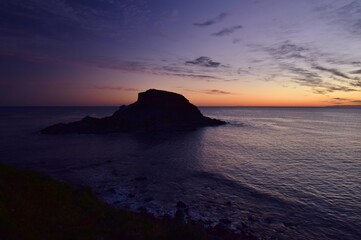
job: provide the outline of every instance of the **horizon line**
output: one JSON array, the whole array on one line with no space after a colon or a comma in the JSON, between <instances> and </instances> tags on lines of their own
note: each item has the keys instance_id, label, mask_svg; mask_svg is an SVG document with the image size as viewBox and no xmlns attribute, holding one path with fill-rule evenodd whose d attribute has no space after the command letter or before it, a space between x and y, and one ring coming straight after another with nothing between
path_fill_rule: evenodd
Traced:
<instances>
[{"instance_id":1,"label":"horizon line","mask_svg":"<svg viewBox=\"0 0 361 240\"><path fill-rule=\"evenodd\" d=\"M205 107L212 107L217 108L215 107L222 108L324 108L351 107L361 107L361 105L330 105L310 106L298 106L278 105L270 106L266 105L264 106L260 105L255 106L249 105L224 105L226 106L206 105L201 106L199 105L195 105L195 106L200 108ZM55 107L106 107L119 107L125 105L131 105L129 104L121 104L119 105L7 105L1 106L0 104L0 108L9 108L14 107L12 108L21 107Z\"/></svg>"}]
</instances>

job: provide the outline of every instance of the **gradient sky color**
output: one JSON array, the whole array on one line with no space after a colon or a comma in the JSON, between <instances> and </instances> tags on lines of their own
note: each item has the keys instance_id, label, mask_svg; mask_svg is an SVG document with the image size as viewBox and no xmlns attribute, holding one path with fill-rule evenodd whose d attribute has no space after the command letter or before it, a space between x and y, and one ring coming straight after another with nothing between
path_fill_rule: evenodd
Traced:
<instances>
[{"instance_id":1,"label":"gradient sky color","mask_svg":"<svg viewBox=\"0 0 361 240\"><path fill-rule=\"evenodd\" d=\"M136 100L137 92L155 88L178 92L184 95L197 105L238 106L304 106L361 105L361 1L357 0L226 0L194 0L190 1L158 0L0 0L0 105L114 105L127 104Z\"/></svg>"}]
</instances>

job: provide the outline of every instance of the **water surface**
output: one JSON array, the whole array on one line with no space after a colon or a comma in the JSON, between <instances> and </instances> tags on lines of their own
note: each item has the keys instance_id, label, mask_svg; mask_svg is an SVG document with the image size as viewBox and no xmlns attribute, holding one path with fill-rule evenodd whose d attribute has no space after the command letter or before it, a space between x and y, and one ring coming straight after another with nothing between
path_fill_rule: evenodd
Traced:
<instances>
[{"instance_id":1,"label":"water surface","mask_svg":"<svg viewBox=\"0 0 361 240\"><path fill-rule=\"evenodd\" d=\"M172 214L176 211L175 205L180 199L189 206L188 218L201 219L212 225L217 224L221 218L231 220L229 227L233 229L247 228L268 239L361 239L361 108L201 108L202 114L228 121L229 125L204 128L188 132L173 132L90 135L71 134L67 135L49 136L39 134L40 129L53 123L73 121L88 115L101 117L112 114L117 108L69 108L0 108L0 161L23 168L32 169L78 184L89 186L102 198L117 206L130 208L135 210L144 209L157 215Z\"/></svg>"}]
</instances>

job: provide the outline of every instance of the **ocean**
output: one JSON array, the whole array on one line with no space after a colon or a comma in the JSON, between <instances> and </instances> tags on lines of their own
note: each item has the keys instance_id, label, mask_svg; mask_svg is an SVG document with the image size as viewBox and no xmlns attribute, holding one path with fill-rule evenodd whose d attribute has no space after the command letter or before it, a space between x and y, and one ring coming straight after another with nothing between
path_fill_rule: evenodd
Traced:
<instances>
[{"instance_id":1,"label":"ocean","mask_svg":"<svg viewBox=\"0 0 361 240\"><path fill-rule=\"evenodd\" d=\"M0 161L20 168L34 170L76 184L89 187L102 199L113 205L138 211L146 211L158 216L175 214L177 201L183 201L188 207L185 218L202 220L212 227L220 222L234 231L245 229L264 239L361 239L361 108L352 107L306 108L200 107L203 115L227 121L228 125L202 128L194 131L104 134L100 135L89 134L43 135L39 133L41 129L54 123L74 121L87 116L101 117L110 115L118 108L114 107L1 107L0 112Z\"/></svg>"}]
</instances>

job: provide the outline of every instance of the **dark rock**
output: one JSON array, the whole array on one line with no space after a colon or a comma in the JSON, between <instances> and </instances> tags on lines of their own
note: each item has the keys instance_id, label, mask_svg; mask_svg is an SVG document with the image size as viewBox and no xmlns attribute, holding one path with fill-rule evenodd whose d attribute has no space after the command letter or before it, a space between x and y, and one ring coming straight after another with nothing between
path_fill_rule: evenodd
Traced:
<instances>
[{"instance_id":1,"label":"dark rock","mask_svg":"<svg viewBox=\"0 0 361 240\"><path fill-rule=\"evenodd\" d=\"M288 222L284 222L284 225L289 228L296 227L299 225L296 223Z\"/></svg>"},{"instance_id":2,"label":"dark rock","mask_svg":"<svg viewBox=\"0 0 361 240\"><path fill-rule=\"evenodd\" d=\"M185 214L184 216L184 211L182 209L178 209L175 214L175 220L178 222L184 222Z\"/></svg>"},{"instance_id":3,"label":"dark rock","mask_svg":"<svg viewBox=\"0 0 361 240\"><path fill-rule=\"evenodd\" d=\"M129 199L130 198L134 198L135 196L136 195L129 193L131 194L128 194Z\"/></svg>"},{"instance_id":4,"label":"dark rock","mask_svg":"<svg viewBox=\"0 0 361 240\"><path fill-rule=\"evenodd\" d=\"M159 130L191 130L199 127L223 125L224 121L213 119L203 116L197 107L192 104L183 96L179 94L160 90L151 89L138 94L138 100L133 104L126 106L121 106L112 116L101 118L86 117L79 121L63 124L64 123L55 124L40 131L44 134L85 133L101 133L124 132L138 130L148 131Z\"/></svg>"},{"instance_id":5,"label":"dark rock","mask_svg":"<svg viewBox=\"0 0 361 240\"><path fill-rule=\"evenodd\" d=\"M184 202L180 201L178 201L178 203L176 205L177 208L182 208L183 209L187 208L187 206Z\"/></svg>"},{"instance_id":6,"label":"dark rock","mask_svg":"<svg viewBox=\"0 0 361 240\"><path fill-rule=\"evenodd\" d=\"M219 220L220 222L221 223L225 225L228 225L232 223L229 219L221 219Z\"/></svg>"},{"instance_id":7,"label":"dark rock","mask_svg":"<svg viewBox=\"0 0 361 240\"><path fill-rule=\"evenodd\" d=\"M137 209L137 210L142 213L147 213L147 209L144 207L142 206Z\"/></svg>"},{"instance_id":8,"label":"dark rock","mask_svg":"<svg viewBox=\"0 0 361 240\"><path fill-rule=\"evenodd\" d=\"M253 216L249 215L248 217L248 221L252 222L256 222L256 220Z\"/></svg>"},{"instance_id":9,"label":"dark rock","mask_svg":"<svg viewBox=\"0 0 361 240\"><path fill-rule=\"evenodd\" d=\"M115 194L116 194L116 190L114 188L110 188L109 191L110 193Z\"/></svg>"},{"instance_id":10,"label":"dark rock","mask_svg":"<svg viewBox=\"0 0 361 240\"><path fill-rule=\"evenodd\" d=\"M146 181L147 179L147 177L137 177L132 180L136 181Z\"/></svg>"},{"instance_id":11,"label":"dark rock","mask_svg":"<svg viewBox=\"0 0 361 240\"><path fill-rule=\"evenodd\" d=\"M270 217L266 217L264 220L265 222L269 224L273 222L273 219Z\"/></svg>"},{"instance_id":12,"label":"dark rock","mask_svg":"<svg viewBox=\"0 0 361 240\"><path fill-rule=\"evenodd\" d=\"M149 198L145 198L144 201L146 203L154 200L153 199L152 197L147 197Z\"/></svg>"}]
</instances>

